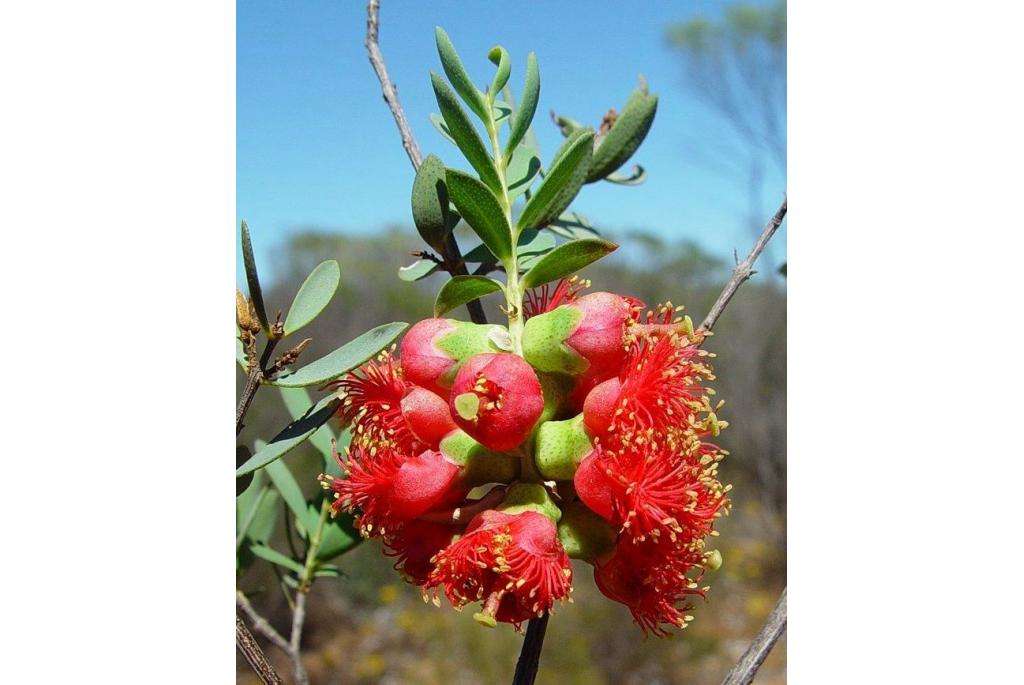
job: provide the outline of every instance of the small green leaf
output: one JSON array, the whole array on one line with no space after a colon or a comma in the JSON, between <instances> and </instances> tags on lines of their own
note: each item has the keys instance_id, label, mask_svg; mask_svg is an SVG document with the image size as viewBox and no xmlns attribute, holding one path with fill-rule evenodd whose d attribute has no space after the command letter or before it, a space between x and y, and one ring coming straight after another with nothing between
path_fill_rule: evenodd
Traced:
<instances>
[{"instance_id":1,"label":"small green leaf","mask_svg":"<svg viewBox=\"0 0 1024 685\"><path fill-rule=\"evenodd\" d=\"M520 237L517 253L520 270L524 271L528 269L542 257L556 247L555 237L546 231L538 231L534 229L524 230Z\"/></svg>"},{"instance_id":2,"label":"small green leaf","mask_svg":"<svg viewBox=\"0 0 1024 685\"><path fill-rule=\"evenodd\" d=\"M517 222L518 229L537 228L545 226L558 217L569 205L578 193L585 179L593 151L593 132L587 129L581 129L576 131L567 138L555 156L555 160L547 173L543 182L527 203Z\"/></svg>"},{"instance_id":3,"label":"small green leaf","mask_svg":"<svg viewBox=\"0 0 1024 685\"><path fill-rule=\"evenodd\" d=\"M436 155L431 154L425 159L417 170L411 193L411 206L414 223L423 240L435 250L442 251L448 231L449 213L449 200L447 188L445 184L445 166Z\"/></svg>"},{"instance_id":4,"label":"small green leaf","mask_svg":"<svg viewBox=\"0 0 1024 685\"><path fill-rule=\"evenodd\" d=\"M457 307L488 294L503 290L502 284L495 280L481 276L455 276L444 284L437 296L434 307L434 316L439 317Z\"/></svg>"},{"instance_id":5,"label":"small green leaf","mask_svg":"<svg viewBox=\"0 0 1024 685\"><path fill-rule=\"evenodd\" d=\"M354 524L354 517L350 514L344 512L337 515L333 520L328 519L323 530L320 547L317 554L317 560L329 560L359 545L363 539Z\"/></svg>"},{"instance_id":6,"label":"small green leaf","mask_svg":"<svg viewBox=\"0 0 1024 685\"><path fill-rule=\"evenodd\" d=\"M436 272L440 266L436 261L424 259L421 259L411 264L398 269L398 276L402 281L412 282L420 280L429 276Z\"/></svg>"},{"instance_id":7,"label":"small green leaf","mask_svg":"<svg viewBox=\"0 0 1024 685\"><path fill-rule=\"evenodd\" d=\"M508 165L506 172L508 183L508 191L510 199L514 199L528 190L541 168L541 163L538 153L527 145L520 145L514 151Z\"/></svg>"},{"instance_id":8,"label":"small green leaf","mask_svg":"<svg viewBox=\"0 0 1024 685\"><path fill-rule=\"evenodd\" d=\"M304 571L303 566L296 561L266 545L255 544L250 547L250 551L255 555L265 560L300 574Z\"/></svg>"},{"instance_id":9,"label":"small green leaf","mask_svg":"<svg viewBox=\"0 0 1024 685\"><path fill-rule=\"evenodd\" d=\"M485 97L472 82L448 35L439 25L435 30L436 43L443 69L455 89L470 108L484 121L487 117L487 106Z\"/></svg>"},{"instance_id":10,"label":"small green leaf","mask_svg":"<svg viewBox=\"0 0 1024 685\"><path fill-rule=\"evenodd\" d=\"M658 99L656 95L648 95L643 88L638 88L631 95L615 123L594 152L591 166L587 174L586 182L590 183L604 178L622 166L633 154L645 138L653 122L657 109Z\"/></svg>"},{"instance_id":11,"label":"small green leaf","mask_svg":"<svg viewBox=\"0 0 1024 685\"><path fill-rule=\"evenodd\" d=\"M524 288L535 287L568 276L617 249L617 245L608 241L597 239L582 239L560 245L540 259L525 275L521 281Z\"/></svg>"},{"instance_id":12,"label":"small green leaf","mask_svg":"<svg viewBox=\"0 0 1024 685\"><path fill-rule=\"evenodd\" d=\"M495 192L500 192L501 183L490 156L478 132L459 103L454 93L438 74L431 72L432 84L441 113L454 141L481 179Z\"/></svg>"},{"instance_id":13,"label":"small green leaf","mask_svg":"<svg viewBox=\"0 0 1024 685\"><path fill-rule=\"evenodd\" d=\"M319 427L308 440L323 456L326 472L333 476L341 476L334 459L332 450L331 441L338 438L329 422ZM301 388L279 388L280 393L289 414L293 420L302 419L312 402L307 389ZM350 436L347 432L343 435L344 439L339 441L338 449L342 450Z\"/></svg>"},{"instance_id":14,"label":"small green leaf","mask_svg":"<svg viewBox=\"0 0 1024 685\"><path fill-rule=\"evenodd\" d=\"M564 212L555 220L550 223L546 228L555 234L573 240L600 236L599 232L595 229L587 218L577 212Z\"/></svg>"},{"instance_id":15,"label":"small green leaf","mask_svg":"<svg viewBox=\"0 0 1024 685\"><path fill-rule=\"evenodd\" d=\"M455 141L441 115L432 112L429 116L430 121L438 132L451 143L455 144Z\"/></svg>"},{"instance_id":16,"label":"small green leaf","mask_svg":"<svg viewBox=\"0 0 1024 685\"><path fill-rule=\"evenodd\" d=\"M252 302L263 331L268 334L271 330L268 321L252 247L250 234L246 220L241 221L241 238L243 259L249 291L249 297Z\"/></svg>"},{"instance_id":17,"label":"small green leaf","mask_svg":"<svg viewBox=\"0 0 1024 685\"><path fill-rule=\"evenodd\" d=\"M646 179L647 175L645 169L639 165L635 165L628 176L615 173L605 176L603 180L613 183L623 185L638 185L643 183Z\"/></svg>"},{"instance_id":18,"label":"small green leaf","mask_svg":"<svg viewBox=\"0 0 1024 685\"><path fill-rule=\"evenodd\" d=\"M504 154L507 159L512 153L523 139L532 122L536 111L540 89L540 78L535 54L531 51L527 58L526 78L521 100L512 120L510 136L506 144Z\"/></svg>"},{"instance_id":19,"label":"small green leaf","mask_svg":"<svg viewBox=\"0 0 1024 685\"><path fill-rule=\"evenodd\" d=\"M340 282L340 267L337 261L329 260L321 263L306 278L295 297L289 310L284 325L284 335L292 334L314 320L330 302L334 295Z\"/></svg>"},{"instance_id":20,"label":"small green leaf","mask_svg":"<svg viewBox=\"0 0 1024 685\"><path fill-rule=\"evenodd\" d=\"M492 48L488 54L490 61L497 66L497 68L491 84L489 92L493 99L503 89L508 82L511 70L511 61L508 51L503 47L499 45Z\"/></svg>"},{"instance_id":21,"label":"small green leaf","mask_svg":"<svg viewBox=\"0 0 1024 685\"><path fill-rule=\"evenodd\" d=\"M451 198L462 217L473 229L494 255L504 260L511 256L511 231L504 212L495 194L485 185L471 175L449 168L446 173L447 184Z\"/></svg>"},{"instance_id":22,"label":"small green leaf","mask_svg":"<svg viewBox=\"0 0 1024 685\"><path fill-rule=\"evenodd\" d=\"M391 344L409 325L403 322L396 322L379 326L364 333L348 343L319 359L291 373L283 375L273 380L269 384L285 387L304 387L323 384L336 378L369 360L381 350Z\"/></svg>"},{"instance_id":23,"label":"small green leaf","mask_svg":"<svg viewBox=\"0 0 1024 685\"><path fill-rule=\"evenodd\" d=\"M250 484L236 499L236 531L239 546L245 536L260 505L266 495L270 491L262 472L256 472Z\"/></svg>"},{"instance_id":24,"label":"small green leaf","mask_svg":"<svg viewBox=\"0 0 1024 685\"><path fill-rule=\"evenodd\" d=\"M567 137L576 130L583 128L585 128L581 123L567 117L558 114L552 111L551 115L555 123L564 137Z\"/></svg>"},{"instance_id":25,"label":"small green leaf","mask_svg":"<svg viewBox=\"0 0 1024 685\"><path fill-rule=\"evenodd\" d=\"M299 521L303 530L304 536L308 537L317 527L319 521L317 512L310 515L311 511L307 505L306 499L291 472L282 460L278 460L266 465L265 470L277 490L288 507Z\"/></svg>"},{"instance_id":26,"label":"small green leaf","mask_svg":"<svg viewBox=\"0 0 1024 685\"><path fill-rule=\"evenodd\" d=\"M499 125L507 119L512 114L512 109L510 105L498 99L494 104L492 112L493 119L495 124Z\"/></svg>"},{"instance_id":27,"label":"small green leaf","mask_svg":"<svg viewBox=\"0 0 1024 685\"><path fill-rule=\"evenodd\" d=\"M317 569L314 574L314 577L331 577L335 578L342 577L345 575L339 567L328 564L317 565Z\"/></svg>"},{"instance_id":28,"label":"small green leaf","mask_svg":"<svg viewBox=\"0 0 1024 685\"><path fill-rule=\"evenodd\" d=\"M278 459L310 437L317 429L335 415L342 402L337 397L327 396L309 409L303 417L291 423L270 442L256 452L252 457L236 470L236 478L264 467Z\"/></svg>"}]
</instances>

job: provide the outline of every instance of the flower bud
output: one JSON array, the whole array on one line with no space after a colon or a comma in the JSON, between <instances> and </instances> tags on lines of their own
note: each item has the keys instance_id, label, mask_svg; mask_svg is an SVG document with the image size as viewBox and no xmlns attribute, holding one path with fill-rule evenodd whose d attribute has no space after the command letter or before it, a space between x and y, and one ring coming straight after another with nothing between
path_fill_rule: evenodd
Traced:
<instances>
[{"instance_id":1,"label":"flower bud","mask_svg":"<svg viewBox=\"0 0 1024 685\"><path fill-rule=\"evenodd\" d=\"M498 510L506 513L513 514L525 512L535 512L543 515L556 523L561 517L561 512L555 503L546 487L538 483L517 483L509 488Z\"/></svg>"},{"instance_id":2,"label":"flower bud","mask_svg":"<svg viewBox=\"0 0 1024 685\"><path fill-rule=\"evenodd\" d=\"M606 292L595 292L584 296L571 303L560 306L549 312L530 318L525 324L523 336L523 349L525 358L539 371L605 377L618 371L626 355L625 334L627 322L633 320L636 303L632 299Z\"/></svg>"},{"instance_id":3,"label":"flower bud","mask_svg":"<svg viewBox=\"0 0 1024 685\"><path fill-rule=\"evenodd\" d=\"M461 470L459 477L460 482L469 486L476 486L492 483L508 483L519 477L521 458L512 455L492 452L461 430L457 428L441 440L439 448L448 460L460 466Z\"/></svg>"},{"instance_id":4,"label":"flower bud","mask_svg":"<svg viewBox=\"0 0 1024 685\"><path fill-rule=\"evenodd\" d=\"M558 533L561 544L570 558L580 559L592 563L608 558L614 550L617 536L615 529L605 520L592 512L579 502L574 502L562 507L562 516L558 523Z\"/></svg>"},{"instance_id":5,"label":"flower bud","mask_svg":"<svg viewBox=\"0 0 1024 685\"><path fill-rule=\"evenodd\" d=\"M432 318L420 321L409 329L400 346L400 358L405 377L409 382L429 389L446 398L459 367L467 358L479 353L500 351L494 340L504 332L504 327L490 324L477 324L449 319Z\"/></svg>"},{"instance_id":6,"label":"flower bud","mask_svg":"<svg viewBox=\"0 0 1024 685\"><path fill-rule=\"evenodd\" d=\"M401 410L409 428L416 438L435 449L442 439L457 428L452 418L448 404L436 394L422 387L412 386L400 402Z\"/></svg>"},{"instance_id":7,"label":"flower bud","mask_svg":"<svg viewBox=\"0 0 1024 685\"><path fill-rule=\"evenodd\" d=\"M489 449L501 452L514 449L528 437L545 407L540 383L535 372L525 360L510 353L485 353L473 356L461 366L452 385L450 403L453 418L458 426Z\"/></svg>"},{"instance_id":8,"label":"flower bud","mask_svg":"<svg viewBox=\"0 0 1024 685\"><path fill-rule=\"evenodd\" d=\"M570 419L562 421L549 421L542 423L538 429L535 444L535 463L544 479L562 481L573 480L579 465L591 452L593 448L591 440L584 427L584 416L580 414Z\"/></svg>"}]
</instances>

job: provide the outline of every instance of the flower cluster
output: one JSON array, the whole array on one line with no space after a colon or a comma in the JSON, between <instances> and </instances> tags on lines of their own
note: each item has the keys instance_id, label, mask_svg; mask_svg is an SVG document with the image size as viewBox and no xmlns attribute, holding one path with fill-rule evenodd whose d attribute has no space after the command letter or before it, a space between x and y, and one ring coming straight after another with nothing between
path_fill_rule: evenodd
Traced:
<instances>
[{"instance_id":1,"label":"flower cluster","mask_svg":"<svg viewBox=\"0 0 1024 685\"><path fill-rule=\"evenodd\" d=\"M354 436L344 456L338 455L344 478L320 477L325 487L334 491L334 511L353 511L364 536L381 538L400 571L438 605L442 594L457 608L480 603L475 618L485 626L507 621L518 629L525 620L553 611L556 603L570 599L573 557L593 565L596 584L607 597L626 605L643 631L662 636L691 620L689 599L708 590L700 585L704 571L721 563L717 552L704 551L715 521L728 508L727 487L718 482L717 467L725 452L711 442L724 426L712 404L710 354L700 348L705 335L669 304L644 315L642 302L606 291L581 295L582 285L573 280L527 294L521 356L513 353L506 328L437 318L420 321L407 332L396 357L390 351L333 384L344 399L340 418Z\"/></svg>"}]
</instances>

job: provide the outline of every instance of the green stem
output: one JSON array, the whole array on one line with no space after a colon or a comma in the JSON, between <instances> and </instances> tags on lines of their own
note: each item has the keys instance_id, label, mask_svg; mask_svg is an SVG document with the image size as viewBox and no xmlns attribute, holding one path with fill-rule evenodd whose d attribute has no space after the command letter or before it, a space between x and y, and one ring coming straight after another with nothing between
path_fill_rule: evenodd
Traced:
<instances>
[{"instance_id":1,"label":"green stem","mask_svg":"<svg viewBox=\"0 0 1024 685\"><path fill-rule=\"evenodd\" d=\"M299 584L299 592L307 593L315 578L315 574L317 567L317 556L321 542L324 528L330 511L330 501L326 498L321 506L321 510L318 525L310 539L310 544L306 554L305 563Z\"/></svg>"}]
</instances>

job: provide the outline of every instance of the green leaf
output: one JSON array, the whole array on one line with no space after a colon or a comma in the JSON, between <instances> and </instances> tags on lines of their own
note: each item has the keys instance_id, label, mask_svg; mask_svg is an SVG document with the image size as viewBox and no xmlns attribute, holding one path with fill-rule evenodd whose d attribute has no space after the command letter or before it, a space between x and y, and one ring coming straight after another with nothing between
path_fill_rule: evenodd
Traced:
<instances>
[{"instance_id":1,"label":"green leaf","mask_svg":"<svg viewBox=\"0 0 1024 685\"><path fill-rule=\"evenodd\" d=\"M343 577L345 575L341 569L335 566L328 564L321 565L318 565L313 577L331 577L336 578Z\"/></svg>"},{"instance_id":2,"label":"green leaf","mask_svg":"<svg viewBox=\"0 0 1024 685\"><path fill-rule=\"evenodd\" d=\"M356 528L354 522L354 517L350 514L344 512L339 514L332 520L328 520L322 533L321 542L317 555L317 560L328 560L352 549L360 544L363 539Z\"/></svg>"},{"instance_id":3,"label":"green leaf","mask_svg":"<svg viewBox=\"0 0 1024 685\"><path fill-rule=\"evenodd\" d=\"M557 235L573 240L577 239L595 237L599 236L599 232L595 229L586 217L576 212L564 212L555 220L550 223L546 228Z\"/></svg>"},{"instance_id":4,"label":"green leaf","mask_svg":"<svg viewBox=\"0 0 1024 685\"><path fill-rule=\"evenodd\" d=\"M639 165L635 165L628 176L613 173L605 176L603 180L613 183L623 185L638 185L643 183L646 179L647 175L645 169Z\"/></svg>"},{"instance_id":5,"label":"green leaf","mask_svg":"<svg viewBox=\"0 0 1024 685\"><path fill-rule=\"evenodd\" d=\"M425 159L417 170L412 189L411 204L413 219L418 232L427 244L436 250L442 251L449 228L449 200L447 188L445 184L445 166L436 155L431 154Z\"/></svg>"},{"instance_id":6,"label":"green leaf","mask_svg":"<svg viewBox=\"0 0 1024 685\"><path fill-rule=\"evenodd\" d=\"M279 460L266 465L265 470L287 506L296 517L301 525L304 536L308 538L315 530L319 522L318 512L313 512L311 517L311 511L307 504L306 499L294 477L283 461Z\"/></svg>"},{"instance_id":7,"label":"green leaf","mask_svg":"<svg viewBox=\"0 0 1024 685\"><path fill-rule=\"evenodd\" d=\"M409 325L403 322L396 322L379 326L363 334L346 344L321 358L293 372L274 379L270 384L285 387L304 387L323 384L336 378L369 360L381 350L391 344Z\"/></svg>"},{"instance_id":8,"label":"green leaf","mask_svg":"<svg viewBox=\"0 0 1024 685\"><path fill-rule=\"evenodd\" d=\"M587 174L586 182L590 183L604 178L622 166L633 154L643 141L651 127L657 110L658 98L654 95L648 95L643 88L638 88L631 95L615 123L594 152L592 164Z\"/></svg>"},{"instance_id":9,"label":"green leaf","mask_svg":"<svg viewBox=\"0 0 1024 685\"><path fill-rule=\"evenodd\" d=\"M434 92L444 120L457 146L483 181L495 192L500 192L501 182L490 156L478 132L462 108L453 92L438 74L431 72L431 76Z\"/></svg>"},{"instance_id":10,"label":"green leaf","mask_svg":"<svg viewBox=\"0 0 1024 685\"><path fill-rule=\"evenodd\" d=\"M485 97L472 82L461 61L448 35L439 25L435 30L436 43L443 69L455 89L470 108L483 120L487 120L487 106Z\"/></svg>"},{"instance_id":11,"label":"green leaf","mask_svg":"<svg viewBox=\"0 0 1024 685\"><path fill-rule=\"evenodd\" d=\"M543 182L527 203L517 222L518 229L540 228L555 220L569 205L578 193L585 179L593 151L593 132L587 129L579 129L569 136L555 155L555 159Z\"/></svg>"},{"instance_id":12,"label":"green leaf","mask_svg":"<svg viewBox=\"0 0 1024 685\"><path fill-rule=\"evenodd\" d=\"M507 103L497 99L494 104L492 112L493 119L495 124L499 125L507 119L512 114L512 107Z\"/></svg>"},{"instance_id":13,"label":"green leaf","mask_svg":"<svg viewBox=\"0 0 1024 685\"><path fill-rule=\"evenodd\" d=\"M455 141L441 115L432 112L429 116L430 121L438 132L451 143L455 144Z\"/></svg>"},{"instance_id":14,"label":"green leaf","mask_svg":"<svg viewBox=\"0 0 1024 685\"><path fill-rule=\"evenodd\" d=\"M255 544L250 547L250 551L257 556L265 560L288 569L302 575L304 570L303 566L296 561L266 545Z\"/></svg>"},{"instance_id":15,"label":"green leaf","mask_svg":"<svg viewBox=\"0 0 1024 685\"><path fill-rule=\"evenodd\" d=\"M618 246L611 242L599 239L583 239L562 244L541 258L525 275L521 281L524 288L534 287L568 276L595 261L613 252Z\"/></svg>"},{"instance_id":16,"label":"green leaf","mask_svg":"<svg viewBox=\"0 0 1024 685\"><path fill-rule=\"evenodd\" d=\"M256 516L268 494L273 495L273 491L264 477L262 472L256 472L248 488L236 498L236 551L241 545L248 533Z\"/></svg>"},{"instance_id":17,"label":"green leaf","mask_svg":"<svg viewBox=\"0 0 1024 685\"><path fill-rule=\"evenodd\" d=\"M488 294L503 290L502 284L495 280L481 276L455 276L444 284L436 298L434 308L434 316L439 317L457 307Z\"/></svg>"},{"instance_id":18,"label":"green leaf","mask_svg":"<svg viewBox=\"0 0 1024 685\"><path fill-rule=\"evenodd\" d=\"M447 184L451 198L462 217L474 230L493 254L502 260L508 259L511 255L511 229L498 199L490 189L471 175L449 168L446 173Z\"/></svg>"},{"instance_id":19,"label":"green leaf","mask_svg":"<svg viewBox=\"0 0 1024 685\"><path fill-rule=\"evenodd\" d=\"M567 117L552 112L552 116L556 125L559 129L563 136L567 137L572 133L578 129L585 128L583 124Z\"/></svg>"},{"instance_id":20,"label":"green leaf","mask_svg":"<svg viewBox=\"0 0 1024 685\"><path fill-rule=\"evenodd\" d=\"M420 280L435 273L441 266L433 260L421 259L411 264L398 269L398 277L404 281L411 282Z\"/></svg>"},{"instance_id":21,"label":"green leaf","mask_svg":"<svg viewBox=\"0 0 1024 685\"><path fill-rule=\"evenodd\" d=\"M295 297L289 310L284 325L284 335L292 334L314 320L330 302L334 295L340 282L340 267L337 261L333 260L321 262L306 278Z\"/></svg>"},{"instance_id":22,"label":"green leaf","mask_svg":"<svg viewBox=\"0 0 1024 685\"><path fill-rule=\"evenodd\" d=\"M249 295L263 330L268 336L271 329L266 315L266 311L251 242L250 233L246 221L242 219L241 226L241 237L243 260L249 291Z\"/></svg>"},{"instance_id":23,"label":"green leaf","mask_svg":"<svg viewBox=\"0 0 1024 685\"><path fill-rule=\"evenodd\" d=\"M784 262L778 269L778 273L785 277L788 277L787 270L787 268L788 262Z\"/></svg>"},{"instance_id":24,"label":"green leaf","mask_svg":"<svg viewBox=\"0 0 1024 685\"><path fill-rule=\"evenodd\" d=\"M490 61L497 66L497 69L491 83L489 92L493 99L503 89L509 80L511 69L511 61L508 51L503 47L499 45L492 48L488 54Z\"/></svg>"},{"instance_id":25,"label":"green leaf","mask_svg":"<svg viewBox=\"0 0 1024 685\"><path fill-rule=\"evenodd\" d=\"M236 478L264 467L278 459L310 437L318 428L334 416L341 404L341 400L333 396L327 396L309 409L303 417L291 423L283 430L269 443L259 450L244 464L236 470Z\"/></svg>"},{"instance_id":26,"label":"green leaf","mask_svg":"<svg viewBox=\"0 0 1024 685\"><path fill-rule=\"evenodd\" d=\"M508 183L508 191L510 199L514 199L528 190L541 168L541 163L538 153L533 149L525 145L520 145L515 149L509 162L506 172Z\"/></svg>"},{"instance_id":27,"label":"green leaf","mask_svg":"<svg viewBox=\"0 0 1024 685\"><path fill-rule=\"evenodd\" d=\"M535 54L531 51L527 58L526 78L521 100L512 121L510 136L506 144L504 154L507 159L512 153L523 139L532 122L536 111L540 89L540 78Z\"/></svg>"},{"instance_id":28,"label":"green leaf","mask_svg":"<svg viewBox=\"0 0 1024 685\"><path fill-rule=\"evenodd\" d=\"M333 455L331 442L338 437L329 423L325 423L313 433L308 440L323 456L326 472L333 476L340 476L340 471L337 467ZM293 420L301 419L311 405L312 401L307 389L301 388L279 388L280 393L289 414ZM343 440L339 440L338 450L342 449L347 443L351 436L346 432Z\"/></svg>"},{"instance_id":29,"label":"green leaf","mask_svg":"<svg viewBox=\"0 0 1024 685\"><path fill-rule=\"evenodd\" d=\"M534 229L524 230L520 237L517 253L520 270L525 271L539 259L556 247L556 242L553 236L547 231L541 232Z\"/></svg>"}]
</instances>

